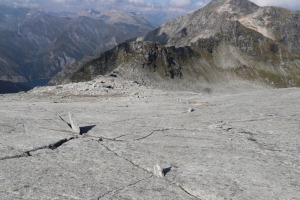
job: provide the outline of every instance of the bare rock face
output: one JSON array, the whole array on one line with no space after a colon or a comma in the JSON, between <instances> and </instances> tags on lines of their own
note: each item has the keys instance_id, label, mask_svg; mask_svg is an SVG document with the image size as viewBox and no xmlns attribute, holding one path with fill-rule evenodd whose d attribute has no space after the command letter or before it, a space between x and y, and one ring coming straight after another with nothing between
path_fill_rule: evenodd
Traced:
<instances>
[{"instance_id":1,"label":"bare rock face","mask_svg":"<svg viewBox=\"0 0 300 200\"><path fill-rule=\"evenodd\" d=\"M185 89L197 91L209 90L213 87L227 87L241 81L262 86L281 87L289 87L300 86L300 56L299 52L300 38L299 13L284 9L272 7L260 7L246 0L214 0L205 7L191 14L173 19L133 42L126 44L122 44L80 67L66 79L57 82L73 82L91 80L98 75L108 74L113 71L126 78L132 79L144 84L167 89Z\"/></svg>"},{"instance_id":2,"label":"bare rock face","mask_svg":"<svg viewBox=\"0 0 300 200\"><path fill-rule=\"evenodd\" d=\"M246 199L300 199L300 151L299 147L300 95L300 88L267 89L237 93L216 93L204 94L181 91L172 92L152 89L119 77L99 76L91 81L36 88L26 93L5 95L0 95L0 199L10 200L23 199L169 199L183 200L208 199L216 200L231 199L235 200ZM80 120L82 135L76 135L68 125L66 113L71 110L76 114L76 118ZM186 112L189 107L195 108L194 112ZM153 168L158 161L162 163Z\"/></svg>"}]
</instances>

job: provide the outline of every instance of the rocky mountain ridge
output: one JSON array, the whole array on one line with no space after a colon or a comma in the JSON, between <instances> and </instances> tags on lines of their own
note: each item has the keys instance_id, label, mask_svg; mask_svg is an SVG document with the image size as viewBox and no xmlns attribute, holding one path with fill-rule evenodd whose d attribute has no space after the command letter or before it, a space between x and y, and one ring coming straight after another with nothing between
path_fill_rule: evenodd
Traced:
<instances>
[{"instance_id":1,"label":"rocky mountain ridge","mask_svg":"<svg viewBox=\"0 0 300 200\"><path fill-rule=\"evenodd\" d=\"M163 87L169 89L209 90L207 88L217 88L221 86L232 85L240 81L264 86L279 87L289 87L300 86L300 56L298 47L300 43L300 13L274 7L260 7L246 0L214 0L203 8L191 14L173 19L133 42L126 44L122 44L80 67L70 76L56 83L91 80L98 75L114 72L120 76L137 80L142 83Z\"/></svg>"},{"instance_id":2,"label":"rocky mountain ridge","mask_svg":"<svg viewBox=\"0 0 300 200\"><path fill-rule=\"evenodd\" d=\"M238 22L247 28L251 29L273 40L280 41L284 46L290 50L292 50L291 43L295 43L293 50L299 51L299 17L300 11L292 11L277 7L260 7L253 3L247 0L214 0L202 9L188 15L173 19L154 30L149 32L145 36L138 39L140 41L157 41L168 46L189 46L201 39L214 37L216 34L226 32L229 23L234 23Z\"/></svg>"}]
</instances>

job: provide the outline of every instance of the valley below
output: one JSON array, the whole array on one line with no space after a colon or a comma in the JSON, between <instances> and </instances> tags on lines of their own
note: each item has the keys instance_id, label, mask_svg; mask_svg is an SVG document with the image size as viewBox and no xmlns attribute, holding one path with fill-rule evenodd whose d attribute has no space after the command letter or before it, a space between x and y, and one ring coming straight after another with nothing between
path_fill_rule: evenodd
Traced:
<instances>
[{"instance_id":1,"label":"valley below","mask_svg":"<svg viewBox=\"0 0 300 200\"><path fill-rule=\"evenodd\" d=\"M135 81L109 76L99 76L91 81L44 87L38 87L26 93L0 95L0 199L176 199L298 199L300 195L300 150L299 146L300 136L300 88L275 89L269 88L257 88L236 92L220 88L217 92L202 93L161 90L142 85ZM73 114L80 128L80 134L76 134L69 126L68 112ZM162 169L163 177L157 177L153 167L158 164Z\"/></svg>"}]
</instances>

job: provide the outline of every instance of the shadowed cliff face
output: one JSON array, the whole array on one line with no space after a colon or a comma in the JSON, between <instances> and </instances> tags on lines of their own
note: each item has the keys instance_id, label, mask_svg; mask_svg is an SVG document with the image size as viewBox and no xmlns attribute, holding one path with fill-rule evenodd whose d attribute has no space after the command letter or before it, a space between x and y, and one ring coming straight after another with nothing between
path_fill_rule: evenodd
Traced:
<instances>
[{"instance_id":1,"label":"shadowed cliff face","mask_svg":"<svg viewBox=\"0 0 300 200\"><path fill-rule=\"evenodd\" d=\"M90 61L78 68L76 72L67 78L64 82L74 81L76 82L90 80L97 76L114 72L120 76L136 80L141 83L171 89L180 89L199 90L215 86L224 86L229 85L233 82L245 81L251 83L265 86L282 87L289 87L300 86L300 56L298 47L300 34L299 25L299 20L284 23L283 18L290 19L298 19L299 13L294 12L284 9L270 7L266 8L261 8L250 2L238 0L215 0L203 8L189 15L174 19L149 33L144 37L128 44L123 44L103 54L98 58ZM292 43L291 38L297 40ZM273 17L275 21L271 21Z\"/></svg>"}]
</instances>

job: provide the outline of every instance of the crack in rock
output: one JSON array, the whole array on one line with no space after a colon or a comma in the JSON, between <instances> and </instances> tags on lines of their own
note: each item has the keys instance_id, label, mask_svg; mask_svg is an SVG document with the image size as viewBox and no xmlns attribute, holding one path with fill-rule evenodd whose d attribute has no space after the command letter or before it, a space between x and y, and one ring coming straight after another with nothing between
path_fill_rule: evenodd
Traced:
<instances>
[{"instance_id":1,"label":"crack in rock","mask_svg":"<svg viewBox=\"0 0 300 200\"><path fill-rule=\"evenodd\" d=\"M141 169L146 172L153 174L152 172L147 170L148 169L145 169L132 161L120 155L116 152L111 149L107 146L103 144L101 144L102 146L106 148L106 149L114 154L118 157L123 159L127 161L133 165Z\"/></svg>"},{"instance_id":2,"label":"crack in rock","mask_svg":"<svg viewBox=\"0 0 300 200\"><path fill-rule=\"evenodd\" d=\"M105 140L119 142L123 142L127 140L115 140L120 137L112 138L108 138L100 136L85 135L83 135L83 137L90 138L94 138L98 140L99 141L104 141Z\"/></svg>"},{"instance_id":3,"label":"crack in rock","mask_svg":"<svg viewBox=\"0 0 300 200\"><path fill-rule=\"evenodd\" d=\"M112 193L116 193L123 190L128 188L141 182L145 180L147 180L153 177L153 175L152 175L150 176L149 176L145 178L139 180L135 182L125 186L119 189L113 190L106 193L97 198L99 200L107 195Z\"/></svg>"},{"instance_id":4,"label":"crack in rock","mask_svg":"<svg viewBox=\"0 0 300 200\"><path fill-rule=\"evenodd\" d=\"M197 199L201 199L187 190L189 189L185 189L184 186L181 185L176 183L177 186L183 191L187 194Z\"/></svg>"},{"instance_id":5,"label":"crack in rock","mask_svg":"<svg viewBox=\"0 0 300 200\"><path fill-rule=\"evenodd\" d=\"M77 137L72 137L68 139L64 139L49 145L48 144L48 148L52 150L56 149L65 143L72 140L76 138L79 138Z\"/></svg>"},{"instance_id":6,"label":"crack in rock","mask_svg":"<svg viewBox=\"0 0 300 200\"><path fill-rule=\"evenodd\" d=\"M125 134L118 136L114 138L113 137L114 141L127 141L125 140L116 140L122 137L129 136L134 134L136 133L131 133L129 134Z\"/></svg>"},{"instance_id":7,"label":"crack in rock","mask_svg":"<svg viewBox=\"0 0 300 200\"><path fill-rule=\"evenodd\" d=\"M144 168L130 160L120 155L116 152L111 149L107 146L103 144L101 145L106 148L106 149L114 154L118 157L123 159L127 161L133 165L141 169L146 172L150 173L152 177L154 175L152 171L148 171L148 170ZM178 183L173 183L166 179L162 178L162 180L165 180L168 184L172 185L176 185L177 186L187 194L197 199L201 199L200 198L188 191L190 190L185 188L185 187ZM159 130L162 131L164 130Z\"/></svg>"},{"instance_id":8,"label":"crack in rock","mask_svg":"<svg viewBox=\"0 0 300 200\"><path fill-rule=\"evenodd\" d=\"M153 131L149 134L143 137L135 139L135 141L141 140L146 138L152 135L153 133L158 132L162 132L170 130L171 129L158 129L160 130L155 130Z\"/></svg>"},{"instance_id":9,"label":"crack in rock","mask_svg":"<svg viewBox=\"0 0 300 200\"><path fill-rule=\"evenodd\" d=\"M70 123L65 120L60 116L58 117L64 122L72 129L72 127Z\"/></svg>"},{"instance_id":10,"label":"crack in rock","mask_svg":"<svg viewBox=\"0 0 300 200\"><path fill-rule=\"evenodd\" d=\"M5 160L24 157L28 157L32 156L31 153L42 149L49 149L54 150L58 148L67 142L79 138L79 136L75 136L77 137L72 137L68 139L67 138L63 139L51 144L43 146L30 150L18 155L10 156L5 156L7 157L0 158L0 160ZM104 147L109 151L111 152L120 158L125 160L135 166L146 172L151 174L151 176L149 176L143 179L141 179L122 188L116 190L110 191L100 196L98 199L100 199L111 193L115 193L125 189L139 183L140 182L149 179L154 175L152 171L148 171L148 170L135 163L129 159L126 158L120 155L116 152L111 149L107 146L103 144L100 144ZM190 192L188 191L190 190L185 188L185 187L178 183L173 183L166 179L162 178L166 182L171 185L175 185L187 194L197 199L199 199L198 197ZM153 131L149 134L143 137L136 139L137 140L141 140L146 138L150 136L156 132L161 132L170 130L172 129L158 129L160 130L155 130ZM115 140L119 137L115 138L104 138L102 137L88 136L87 135L83 137L93 137L99 139L98 141L103 141L103 139L109 140L112 141L122 141L120 140ZM60 117L63 121L64 121L69 125L67 122Z\"/></svg>"},{"instance_id":11,"label":"crack in rock","mask_svg":"<svg viewBox=\"0 0 300 200\"><path fill-rule=\"evenodd\" d=\"M5 160L17 158L28 157L32 156L31 153L39 150L45 149L49 149L54 150L56 149L65 143L74 139L79 138L77 137L72 137L68 139L67 138L63 139L51 144L35 148L31 150L27 151L26 151L23 153L18 155L8 156L7 156L0 158L0 160Z\"/></svg>"},{"instance_id":12,"label":"crack in rock","mask_svg":"<svg viewBox=\"0 0 300 200\"><path fill-rule=\"evenodd\" d=\"M28 157L30 155L29 152L25 152L22 154L12 156L8 156L0 158L0 160L6 160L11 159L24 157Z\"/></svg>"}]
</instances>

